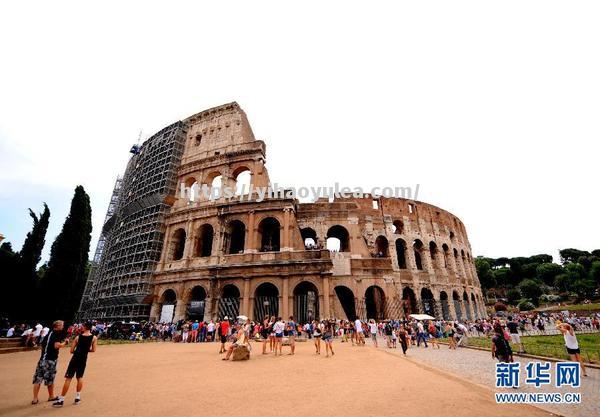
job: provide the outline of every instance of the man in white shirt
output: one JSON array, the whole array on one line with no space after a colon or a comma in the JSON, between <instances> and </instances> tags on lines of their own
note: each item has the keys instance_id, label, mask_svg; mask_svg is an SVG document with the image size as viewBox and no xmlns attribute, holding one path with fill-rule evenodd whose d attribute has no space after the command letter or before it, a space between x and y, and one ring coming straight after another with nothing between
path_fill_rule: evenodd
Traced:
<instances>
[{"instance_id":1,"label":"man in white shirt","mask_svg":"<svg viewBox=\"0 0 600 417\"><path fill-rule=\"evenodd\" d=\"M362 323L360 319L358 318L357 317L354 323L355 328L356 340L357 344L362 345L360 344L365 345L364 335L363 332Z\"/></svg>"},{"instance_id":2,"label":"man in white shirt","mask_svg":"<svg viewBox=\"0 0 600 417\"><path fill-rule=\"evenodd\" d=\"M15 330L15 326L12 326L7 332L7 336L5 337L13 337L14 335Z\"/></svg>"},{"instance_id":3,"label":"man in white shirt","mask_svg":"<svg viewBox=\"0 0 600 417\"><path fill-rule=\"evenodd\" d=\"M369 326L371 338L376 348L378 347L377 338L377 332L378 328L377 325L373 319L372 318L369 322Z\"/></svg>"},{"instance_id":4,"label":"man in white shirt","mask_svg":"<svg viewBox=\"0 0 600 417\"><path fill-rule=\"evenodd\" d=\"M41 338L40 337L43 326L39 323L34 327L33 336L35 345L41 342Z\"/></svg>"}]
</instances>

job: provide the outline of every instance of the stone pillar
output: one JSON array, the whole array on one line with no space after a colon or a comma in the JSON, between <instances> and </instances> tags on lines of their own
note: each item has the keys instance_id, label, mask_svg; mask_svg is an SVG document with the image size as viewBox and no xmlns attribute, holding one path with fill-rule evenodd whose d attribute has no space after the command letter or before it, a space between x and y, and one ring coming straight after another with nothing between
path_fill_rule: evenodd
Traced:
<instances>
[{"instance_id":1,"label":"stone pillar","mask_svg":"<svg viewBox=\"0 0 600 417\"><path fill-rule=\"evenodd\" d=\"M160 304L156 299L152 304L150 314L150 321L155 322L159 321L160 309Z\"/></svg>"},{"instance_id":2,"label":"stone pillar","mask_svg":"<svg viewBox=\"0 0 600 417\"><path fill-rule=\"evenodd\" d=\"M320 316L327 318L331 318L330 303L329 277L328 276L324 276L322 280L323 305L323 312Z\"/></svg>"},{"instance_id":3,"label":"stone pillar","mask_svg":"<svg viewBox=\"0 0 600 417\"><path fill-rule=\"evenodd\" d=\"M284 214L283 237L283 241L281 245L280 244L282 252L283 251L287 251L291 250L290 243L290 234L289 225L290 221L289 217L290 213L289 212L290 208L284 208L283 210Z\"/></svg>"},{"instance_id":4,"label":"stone pillar","mask_svg":"<svg viewBox=\"0 0 600 417\"><path fill-rule=\"evenodd\" d=\"M288 277L283 277L282 294L280 298L281 298L280 306L282 307L282 312L281 310L280 314L284 319L288 318L290 314L289 305L289 281Z\"/></svg>"},{"instance_id":5,"label":"stone pillar","mask_svg":"<svg viewBox=\"0 0 600 417\"><path fill-rule=\"evenodd\" d=\"M247 248L245 248L245 253L256 253L257 251L256 241L255 234L256 236L255 225L255 214L254 210L249 211L248 229L247 244Z\"/></svg>"},{"instance_id":6,"label":"stone pillar","mask_svg":"<svg viewBox=\"0 0 600 417\"><path fill-rule=\"evenodd\" d=\"M244 278L243 287L243 295L242 293L243 301L243 305L241 310L243 315L250 317L249 293L250 291L250 279L248 278Z\"/></svg>"},{"instance_id":7,"label":"stone pillar","mask_svg":"<svg viewBox=\"0 0 600 417\"><path fill-rule=\"evenodd\" d=\"M186 305L183 299L177 299L175 308L173 321L175 322L182 319L185 319L186 311Z\"/></svg>"},{"instance_id":8,"label":"stone pillar","mask_svg":"<svg viewBox=\"0 0 600 417\"><path fill-rule=\"evenodd\" d=\"M193 229L193 223L194 222L190 221L186 224L186 239L184 243L185 245L184 250L183 259L187 260L192 257L193 253L194 242Z\"/></svg>"}]
</instances>

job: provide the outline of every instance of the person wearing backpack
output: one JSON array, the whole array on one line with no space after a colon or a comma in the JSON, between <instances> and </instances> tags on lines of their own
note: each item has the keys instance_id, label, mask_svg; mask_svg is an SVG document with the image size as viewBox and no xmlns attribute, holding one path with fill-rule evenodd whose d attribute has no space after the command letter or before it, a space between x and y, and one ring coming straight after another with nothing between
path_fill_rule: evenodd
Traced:
<instances>
[{"instance_id":1,"label":"person wearing backpack","mask_svg":"<svg viewBox=\"0 0 600 417\"><path fill-rule=\"evenodd\" d=\"M497 358L499 362L513 362L513 353L511 348L508 342L505 337L504 332L501 326L498 323L494 328L495 335L492 338L492 346L491 350L493 358Z\"/></svg>"}]
</instances>

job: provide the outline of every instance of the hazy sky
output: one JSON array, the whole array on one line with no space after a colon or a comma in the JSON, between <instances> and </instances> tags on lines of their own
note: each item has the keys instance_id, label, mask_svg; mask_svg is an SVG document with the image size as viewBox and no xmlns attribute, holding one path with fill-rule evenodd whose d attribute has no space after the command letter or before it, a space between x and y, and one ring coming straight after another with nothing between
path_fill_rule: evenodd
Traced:
<instances>
[{"instance_id":1,"label":"hazy sky","mask_svg":"<svg viewBox=\"0 0 600 417\"><path fill-rule=\"evenodd\" d=\"M145 138L164 126L199 111L234 100L246 111L256 136L267 143L267 164L272 182L292 186L328 186L336 182L350 186L374 187L420 184L420 200L440 206L460 217L466 225L474 255L512 256L548 253L556 256L558 248L600 249L599 139L600 135L600 4L596 1L460 1L360 2L327 1L295 3L276 1L202 2L3 2L0 6L0 232L19 250L31 225L27 207L40 211L43 200L49 204L52 214L44 256L63 224L75 185L82 184L91 196L94 220L93 252L116 176L124 171L130 145L136 142L141 129Z\"/></svg>"}]
</instances>

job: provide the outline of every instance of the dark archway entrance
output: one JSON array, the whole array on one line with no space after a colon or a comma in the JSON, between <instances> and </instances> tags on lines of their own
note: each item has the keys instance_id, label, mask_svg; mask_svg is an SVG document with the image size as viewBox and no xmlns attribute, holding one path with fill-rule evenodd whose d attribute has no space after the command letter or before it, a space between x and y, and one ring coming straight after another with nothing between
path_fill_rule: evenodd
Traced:
<instances>
[{"instance_id":1,"label":"dark archway entrance","mask_svg":"<svg viewBox=\"0 0 600 417\"><path fill-rule=\"evenodd\" d=\"M190 299L189 303L187 307L187 315L188 319L195 320L203 321L204 319L206 293L205 289L201 286L195 286L192 290L190 295Z\"/></svg>"},{"instance_id":2,"label":"dark archway entrance","mask_svg":"<svg viewBox=\"0 0 600 417\"><path fill-rule=\"evenodd\" d=\"M406 318L411 314L418 312L416 298L414 291L409 287L404 287L402 294L404 314Z\"/></svg>"},{"instance_id":3,"label":"dark archway entrance","mask_svg":"<svg viewBox=\"0 0 600 417\"><path fill-rule=\"evenodd\" d=\"M422 309L423 313L436 317L435 302L432 291L427 288L422 288L421 293L421 299Z\"/></svg>"},{"instance_id":4,"label":"dark archway entrance","mask_svg":"<svg viewBox=\"0 0 600 417\"><path fill-rule=\"evenodd\" d=\"M293 292L294 296L294 316L296 321L300 323L305 323L319 318L319 297L318 290L315 285L308 281L303 281L296 286Z\"/></svg>"},{"instance_id":5,"label":"dark archway entrance","mask_svg":"<svg viewBox=\"0 0 600 417\"><path fill-rule=\"evenodd\" d=\"M395 242L396 252L398 263L398 267L401 269L406 269L407 265L406 264L406 242L402 239L397 239Z\"/></svg>"},{"instance_id":6,"label":"dark archway entrance","mask_svg":"<svg viewBox=\"0 0 600 417\"><path fill-rule=\"evenodd\" d=\"M354 294L351 289L345 286L336 286L334 289L340 303L348 320L355 320L357 317L356 311L355 298Z\"/></svg>"},{"instance_id":7,"label":"dark archway entrance","mask_svg":"<svg viewBox=\"0 0 600 417\"><path fill-rule=\"evenodd\" d=\"M211 256L212 252L213 239L214 235L213 227L209 224L203 224L198 230L198 235L196 239L195 256L200 257L207 257Z\"/></svg>"},{"instance_id":8,"label":"dark archway entrance","mask_svg":"<svg viewBox=\"0 0 600 417\"><path fill-rule=\"evenodd\" d=\"M226 315L230 319L236 319L239 314L240 296L240 291L234 284L228 284L223 287L219 301L218 306L218 320L223 319Z\"/></svg>"},{"instance_id":9,"label":"dark archway entrance","mask_svg":"<svg viewBox=\"0 0 600 417\"><path fill-rule=\"evenodd\" d=\"M379 286L371 286L366 289L365 295L365 306L367 315L367 319L381 320L385 318L385 306L386 300L384 292Z\"/></svg>"},{"instance_id":10,"label":"dark archway entrance","mask_svg":"<svg viewBox=\"0 0 600 417\"><path fill-rule=\"evenodd\" d=\"M160 315L159 322L167 323L171 323L173 321L176 303L177 303L177 299L175 291L171 289L167 289L163 294L160 301L161 307L161 311Z\"/></svg>"},{"instance_id":11,"label":"dark archway entrance","mask_svg":"<svg viewBox=\"0 0 600 417\"><path fill-rule=\"evenodd\" d=\"M456 320L461 320L462 318L462 314L460 297L456 291L453 291L453 300L455 311L456 316Z\"/></svg>"},{"instance_id":12,"label":"dark archway entrance","mask_svg":"<svg viewBox=\"0 0 600 417\"><path fill-rule=\"evenodd\" d=\"M279 291L275 285L271 283L262 283L257 287L255 291L254 314L254 319L262 322L263 318L272 316L278 317L279 313Z\"/></svg>"},{"instance_id":13,"label":"dark archway entrance","mask_svg":"<svg viewBox=\"0 0 600 417\"><path fill-rule=\"evenodd\" d=\"M445 320L449 320L451 319L448 301L448 297L447 292L443 291L441 292L440 293L440 301L442 312L442 318Z\"/></svg>"},{"instance_id":14,"label":"dark archway entrance","mask_svg":"<svg viewBox=\"0 0 600 417\"><path fill-rule=\"evenodd\" d=\"M472 314L469 299L466 291L464 291L463 294L463 301L465 308L465 312L467 320L472 320Z\"/></svg>"}]
</instances>

